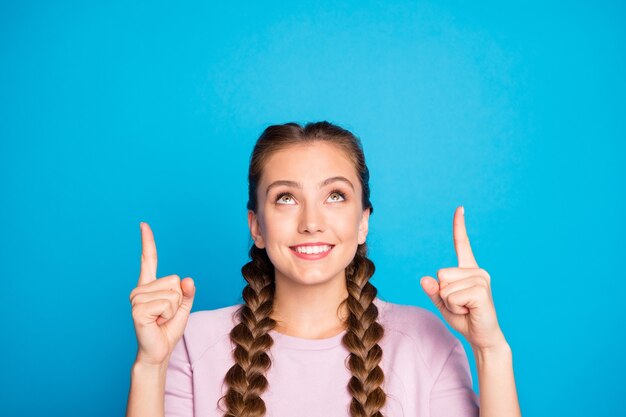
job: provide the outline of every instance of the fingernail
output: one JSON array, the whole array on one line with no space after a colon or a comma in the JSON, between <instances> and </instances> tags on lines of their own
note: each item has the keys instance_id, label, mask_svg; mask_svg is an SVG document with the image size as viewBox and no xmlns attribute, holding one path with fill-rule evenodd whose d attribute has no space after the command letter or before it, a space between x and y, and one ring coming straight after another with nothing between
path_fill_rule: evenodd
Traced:
<instances>
[{"instance_id":1,"label":"fingernail","mask_svg":"<svg viewBox=\"0 0 626 417\"><path fill-rule=\"evenodd\" d=\"M464 206L461 206L462 211L462 215L464 215Z\"/></svg>"}]
</instances>

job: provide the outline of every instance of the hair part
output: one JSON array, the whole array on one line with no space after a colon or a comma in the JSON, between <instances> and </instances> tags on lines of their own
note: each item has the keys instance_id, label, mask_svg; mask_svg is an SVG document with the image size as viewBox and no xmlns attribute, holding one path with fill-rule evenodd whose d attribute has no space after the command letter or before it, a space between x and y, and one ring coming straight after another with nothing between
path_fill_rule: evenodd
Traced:
<instances>
[{"instance_id":1,"label":"hair part","mask_svg":"<svg viewBox=\"0 0 626 417\"><path fill-rule=\"evenodd\" d=\"M228 387L227 392L220 400L226 407L224 417L263 417L267 409L261 396L268 386L266 375L272 363L267 353L274 343L269 333L276 325L276 321L271 318L275 288L274 269L265 249L259 249L253 243L249 253L251 260L242 267L241 272L247 283L242 292L244 303L236 312L239 323L230 331L230 339L234 346L233 352L234 364L226 374L224 381ZM364 242L358 246L354 258L346 268L346 282L348 296L338 307L346 306L349 314L347 318L347 330L341 342L349 352L348 367L353 375L347 383L347 388L352 397L349 409L352 417L382 417L381 409L385 404L386 396L382 388L384 374L381 368L382 350L379 343L384 334L384 329L378 321L378 310L374 302L378 291L369 281L375 271L374 263L367 257L367 247ZM247 208L256 213L258 208L257 190L265 165L272 154L287 147L300 144L310 144L319 141L336 145L343 149L355 167L362 187L362 207L373 212L373 207L370 201L369 174L360 140L349 131L325 121L301 125L294 123L268 126L262 133L255 144L250 160L248 177L249 189Z\"/></svg>"}]
</instances>

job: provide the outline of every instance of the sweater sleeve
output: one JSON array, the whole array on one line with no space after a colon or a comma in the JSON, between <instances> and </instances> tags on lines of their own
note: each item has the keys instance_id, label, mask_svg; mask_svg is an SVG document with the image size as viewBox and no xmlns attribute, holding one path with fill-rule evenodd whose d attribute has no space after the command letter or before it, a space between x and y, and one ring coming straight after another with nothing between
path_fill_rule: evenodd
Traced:
<instances>
[{"instance_id":1,"label":"sweater sleeve","mask_svg":"<svg viewBox=\"0 0 626 417\"><path fill-rule=\"evenodd\" d=\"M473 391L471 374L467 357L463 346L459 340L455 339L453 346L432 388L430 399L431 417L479 417L479 402L477 394Z\"/></svg>"},{"instance_id":2,"label":"sweater sleeve","mask_svg":"<svg viewBox=\"0 0 626 417\"><path fill-rule=\"evenodd\" d=\"M165 417L193 417L194 412L193 403L193 371L191 365L184 334L172 352L166 373L166 377L164 405Z\"/></svg>"}]
</instances>

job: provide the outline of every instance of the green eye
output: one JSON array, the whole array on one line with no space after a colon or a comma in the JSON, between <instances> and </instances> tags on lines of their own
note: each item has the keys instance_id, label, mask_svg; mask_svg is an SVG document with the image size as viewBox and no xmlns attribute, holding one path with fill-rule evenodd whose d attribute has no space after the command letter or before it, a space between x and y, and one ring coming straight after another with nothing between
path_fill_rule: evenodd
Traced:
<instances>
[{"instance_id":1,"label":"green eye","mask_svg":"<svg viewBox=\"0 0 626 417\"><path fill-rule=\"evenodd\" d=\"M337 191L333 191L328 198L335 202L340 201L344 201L345 199L345 195L343 192L336 190Z\"/></svg>"},{"instance_id":2,"label":"green eye","mask_svg":"<svg viewBox=\"0 0 626 417\"><path fill-rule=\"evenodd\" d=\"M282 193L278 195L276 199L276 202L280 204L292 204L291 201L293 201L293 200L292 196L288 193Z\"/></svg>"}]
</instances>

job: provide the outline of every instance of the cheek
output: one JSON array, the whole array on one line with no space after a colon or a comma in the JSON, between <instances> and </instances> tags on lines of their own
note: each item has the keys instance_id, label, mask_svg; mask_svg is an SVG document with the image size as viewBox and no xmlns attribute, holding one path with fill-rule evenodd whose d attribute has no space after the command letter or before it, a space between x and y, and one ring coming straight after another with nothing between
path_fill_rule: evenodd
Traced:
<instances>
[{"instance_id":1,"label":"cheek","mask_svg":"<svg viewBox=\"0 0 626 417\"><path fill-rule=\"evenodd\" d=\"M295 222L295 217L287 214L289 213L268 213L264 221L263 227L266 240L280 242L293 236L293 229Z\"/></svg>"},{"instance_id":2,"label":"cheek","mask_svg":"<svg viewBox=\"0 0 626 417\"><path fill-rule=\"evenodd\" d=\"M358 233L360 225L360 219L356 218L353 214L345 218L341 221L337 223L338 231L346 240L358 239Z\"/></svg>"}]
</instances>

